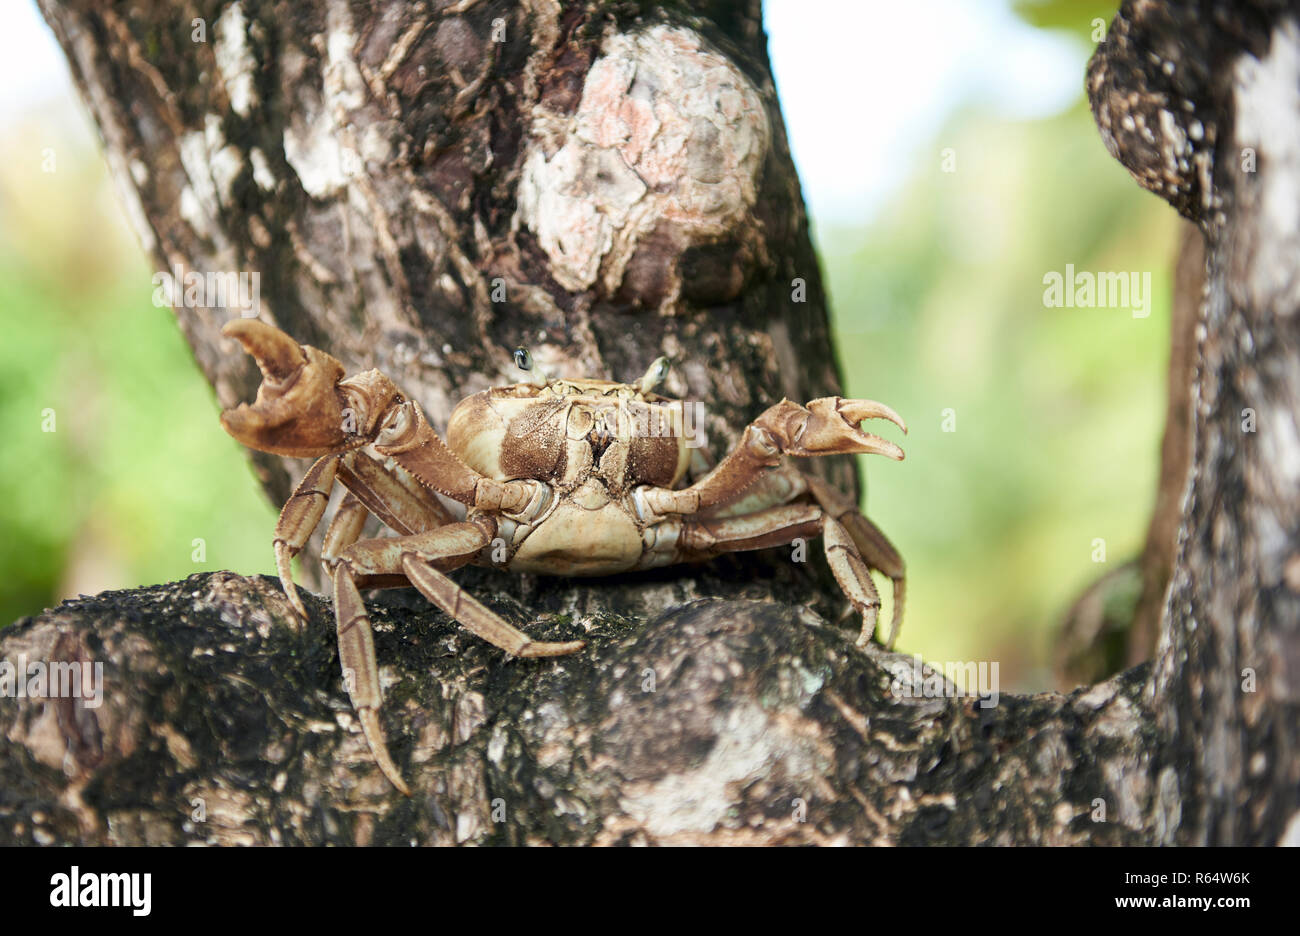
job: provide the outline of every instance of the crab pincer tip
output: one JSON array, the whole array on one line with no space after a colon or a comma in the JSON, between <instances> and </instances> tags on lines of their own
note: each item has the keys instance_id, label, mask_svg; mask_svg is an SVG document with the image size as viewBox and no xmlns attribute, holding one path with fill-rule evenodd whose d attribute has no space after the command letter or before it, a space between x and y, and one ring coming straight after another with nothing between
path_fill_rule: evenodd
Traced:
<instances>
[{"instance_id":1,"label":"crab pincer tip","mask_svg":"<svg viewBox=\"0 0 1300 936\"><path fill-rule=\"evenodd\" d=\"M886 404L871 400L845 400L841 405L840 412L844 417L855 425L864 420L879 418L892 422L906 434L908 430L905 422L899 414Z\"/></svg>"},{"instance_id":2,"label":"crab pincer tip","mask_svg":"<svg viewBox=\"0 0 1300 936\"><path fill-rule=\"evenodd\" d=\"M222 331L223 336L237 340L254 359L265 378L275 381L282 381L307 363L307 357L299 343L279 329L257 319L238 318L227 322Z\"/></svg>"}]
</instances>

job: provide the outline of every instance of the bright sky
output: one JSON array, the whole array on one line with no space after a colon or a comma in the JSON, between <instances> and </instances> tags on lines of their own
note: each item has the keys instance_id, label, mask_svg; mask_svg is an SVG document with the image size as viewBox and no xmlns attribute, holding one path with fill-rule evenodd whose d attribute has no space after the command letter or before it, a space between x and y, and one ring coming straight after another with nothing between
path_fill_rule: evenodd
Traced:
<instances>
[{"instance_id":1,"label":"bright sky","mask_svg":"<svg viewBox=\"0 0 1300 936\"><path fill-rule=\"evenodd\" d=\"M772 63L793 153L811 214L822 221L857 221L870 214L909 173L916 158L939 159L938 152L920 152L956 108L972 99L986 104L992 112L1013 117L1043 117L1065 108L1080 93L1088 49L1068 37L1050 35L1026 25L998 0L765 0L765 21Z\"/></svg>"},{"instance_id":2,"label":"bright sky","mask_svg":"<svg viewBox=\"0 0 1300 936\"><path fill-rule=\"evenodd\" d=\"M974 98L1002 115L1029 117L1044 116L1065 107L1079 92L1088 50L1067 38L1050 36L1020 23L1000 0L769 0L765 4L771 54L789 137L812 215L822 221L859 222L870 215L907 175L914 159L938 157L921 151L956 107ZM0 33L0 125L31 109L73 105L75 95L63 56L32 1L17 0L6 8L5 27Z\"/></svg>"},{"instance_id":3,"label":"bright sky","mask_svg":"<svg viewBox=\"0 0 1300 936\"><path fill-rule=\"evenodd\" d=\"M0 31L0 123L6 123L25 111L46 105L51 100L65 97L74 93L64 56L38 10L33 0L15 0L6 6L4 19L5 28Z\"/></svg>"}]
</instances>

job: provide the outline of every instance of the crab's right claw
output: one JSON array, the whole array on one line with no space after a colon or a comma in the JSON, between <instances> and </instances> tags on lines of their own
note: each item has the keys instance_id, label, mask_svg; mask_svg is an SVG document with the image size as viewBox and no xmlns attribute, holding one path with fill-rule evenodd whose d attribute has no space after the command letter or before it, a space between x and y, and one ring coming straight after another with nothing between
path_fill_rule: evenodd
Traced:
<instances>
[{"instance_id":1,"label":"crab's right claw","mask_svg":"<svg viewBox=\"0 0 1300 936\"><path fill-rule=\"evenodd\" d=\"M904 452L899 446L874 434L862 431L857 425L866 419L882 418L894 423L906 433L907 429L903 419L891 408L877 401L829 397L813 400L804 407L786 400L770 410L755 423L775 436L782 454L797 456L808 456L857 453L879 454L900 461L904 459Z\"/></svg>"},{"instance_id":2,"label":"crab's right claw","mask_svg":"<svg viewBox=\"0 0 1300 936\"><path fill-rule=\"evenodd\" d=\"M907 428L903 420L891 407L877 401L828 397L811 401L807 406L810 416L802 433L796 441L798 447L815 454L844 452L878 454L900 461L904 459L904 452L898 445L857 427L865 419L885 419L895 424L906 434Z\"/></svg>"},{"instance_id":3,"label":"crab's right claw","mask_svg":"<svg viewBox=\"0 0 1300 936\"><path fill-rule=\"evenodd\" d=\"M226 431L243 444L255 449L289 457L316 457L353 447L353 438L345 429L344 411L348 402L338 386L344 375L343 365L329 354L309 346L303 346L275 327L255 319L234 319L223 328L222 335L236 339L254 359L264 376L253 405L241 404L222 413L221 422Z\"/></svg>"}]
</instances>

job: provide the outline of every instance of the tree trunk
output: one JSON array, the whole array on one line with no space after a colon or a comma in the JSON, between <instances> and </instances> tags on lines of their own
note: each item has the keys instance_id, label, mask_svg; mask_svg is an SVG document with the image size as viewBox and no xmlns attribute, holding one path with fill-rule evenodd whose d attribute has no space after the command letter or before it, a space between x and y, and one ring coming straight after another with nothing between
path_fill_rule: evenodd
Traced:
<instances>
[{"instance_id":1,"label":"tree trunk","mask_svg":"<svg viewBox=\"0 0 1300 936\"><path fill-rule=\"evenodd\" d=\"M1297 816L1298 506L1296 287L1287 272L1295 238L1299 41L1276 10L1224 4L1125 4L1090 68L1089 89L1105 141L1135 174L1203 226L1209 247L1209 297L1200 334L1195 448L1159 662L1067 696L952 698L952 686L828 623L840 604L822 569L765 557L581 585L468 571L460 580L506 614L543 639L583 627L589 648L559 661L511 661L402 592L374 600L389 742L417 792L408 801L372 766L343 691L325 601L312 599L313 627L293 634L277 584L220 573L72 602L5 630L3 659L103 662L103 701L29 698L7 709L0 748L0 841L185 842L384 842L1267 843L1300 838ZM509 378L507 350L520 343L561 372L627 378L664 352L678 362L672 393L705 401L718 452L771 400L820 396L838 388L823 298L766 59L758 6L553 3L206 5L209 43L193 45L191 13L161 2L118 11L42 1L103 134L111 166L146 246L164 268L263 271L262 315L358 369L375 365L399 378L440 425L459 396ZM215 335L234 310L182 307L177 315L223 405L251 397L256 373ZM267 487L282 498L289 474L267 460ZM1257 173L1238 171L1238 147L1259 153ZM852 486L852 463L827 465L836 483ZM1258 432L1239 431L1245 407L1256 411Z\"/></svg>"},{"instance_id":2,"label":"tree trunk","mask_svg":"<svg viewBox=\"0 0 1300 936\"><path fill-rule=\"evenodd\" d=\"M1163 197L1204 232L1207 245L1207 286L1200 316L1194 402L1194 450L1182 505L1178 555L1170 587L1150 696L1158 730L1152 755L1159 800L1181 819L1171 837L1180 843L1273 843L1285 827L1292 842L1300 838L1300 514L1300 330L1300 282L1293 272L1300 241L1300 141L1300 11L1294 3L1216 1L1207 3L1125 3L1090 68L1087 86L1104 142L1142 185Z\"/></svg>"},{"instance_id":3,"label":"tree trunk","mask_svg":"<svg viewBox=\"0 0 1300 936\"><path fill-rule=\"evenodd\" d=\"M98 2L41 2L104 138L106 154L137 232L159 271L259 272L261 318L339 358L351 372L377 367L394 377L440 427L461 397L518 378L510 353L521 344L556 375L633 379L662 353L675 363L666 392L706 403L711 442L721 452L749 420L783 396L801 401L838 392L840 382L830 342L824 293L770 72L759 3L706 3L693 15L636 3L479 2L437 3L142 3L112 9ZM219 337L221 325L244 310L230 304L175 308L179 322L223 408L251 398L261 377L235 342ZM303 466L259 455L273 499L282 502ZM853 461L840 458L829 475L842 485L855 484Z\"/></svg>"}]
</instances>

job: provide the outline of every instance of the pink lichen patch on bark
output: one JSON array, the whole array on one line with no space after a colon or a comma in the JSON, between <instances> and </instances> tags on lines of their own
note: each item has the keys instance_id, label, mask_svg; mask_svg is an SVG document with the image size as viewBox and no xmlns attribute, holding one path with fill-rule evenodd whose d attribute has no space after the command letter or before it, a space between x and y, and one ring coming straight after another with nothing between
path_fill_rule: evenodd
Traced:
<instances>
[{"instance_id":1,"label":"pink lichen patch on bark","mask_svg":"<svg viewBox=\"0 0 1300 936\"><path fill-rule=\"evenodd\" d=\"M571 119L540 109L534 116L531 141L520 183L519 216L548 255L555 280L571 291L587 290L600 280L608 294L617 290L628 262L642 237L662 222L670 224L679 249L720 240L743 224L757 198L759 177L772 134L760 92L730 61L708 48L697 34L686 28L657 26L639 33L611 35L587 74L580 103Z\"/></svg>"}]
</instances>

